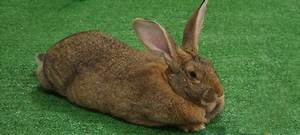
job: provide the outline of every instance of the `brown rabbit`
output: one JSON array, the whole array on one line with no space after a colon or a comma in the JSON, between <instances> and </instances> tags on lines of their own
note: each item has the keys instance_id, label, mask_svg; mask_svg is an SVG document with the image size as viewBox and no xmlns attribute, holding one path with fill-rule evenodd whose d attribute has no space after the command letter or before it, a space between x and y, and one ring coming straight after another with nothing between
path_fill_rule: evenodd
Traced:
<instances>
[{"instance_id":1,"label":"brown rabbit","mask_svg":"<svg viewBox=\"0 0 300 135\"><path fill-rule=\"evenodd\" d=\"M84 107L89 108L121 118L131 123L149 126L175 126L185 131L196 131L204 128L204 124L216 116L224 106L224 98L222 86L210 62L197 55L198 49L198 39L204 19L204 15L207 5L207 0L205 0L189 20L185 28L182 48L177 48L174 41L161 25L151 21L137 18L133 21L133 25L138 37L150 51L150 53L144 53L131 48L119 41L103 34L96 32L83 32L72 35L62 40L49 49L47 53L38 55L39 65L37 72L38 78L42 86L65 97L74 103Z\"/></svg>"}]
</instances>

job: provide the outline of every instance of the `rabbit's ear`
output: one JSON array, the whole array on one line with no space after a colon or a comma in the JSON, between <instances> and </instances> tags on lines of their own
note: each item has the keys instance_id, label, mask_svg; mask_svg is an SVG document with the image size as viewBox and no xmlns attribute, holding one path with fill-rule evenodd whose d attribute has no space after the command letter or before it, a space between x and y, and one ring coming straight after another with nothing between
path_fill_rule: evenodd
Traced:
<instances>
[{"instance_id":1,"label":"rabbit's ear","mask_svg":"<svg viewBox=\"0 0 300 135\"><path fill-rule=\"evenodd\" d=\"M175 60L177 57L176 46L172 39L169 36L169 35L161 25L152 21L146 20L139 18L137 18L133 20L133 26L136 33L139 39L142 41L146 48L155 53L163 54L164 58L168 60Z\"/></svg>"},{"instance_id":2,"label":"rabbit's ear","mask_svg":"<svg viewBox=\"0 0 300 135\"><path fill-rule=\"evenodd\" d=\"M183 50L193 55L197 55L198 49L198 44L199 38L201 31L204 19L204 15L206 11L208 0L203 0L202 4L201 5L193 14L190 18L185 27L183 37Z\"/></svg>"}]
</instances>

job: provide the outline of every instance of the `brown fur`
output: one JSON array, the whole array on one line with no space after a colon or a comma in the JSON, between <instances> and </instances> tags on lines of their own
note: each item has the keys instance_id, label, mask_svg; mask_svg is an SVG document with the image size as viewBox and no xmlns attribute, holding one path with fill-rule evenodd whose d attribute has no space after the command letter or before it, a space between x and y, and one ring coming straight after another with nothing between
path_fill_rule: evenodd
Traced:
<instances>
[{"instance_id":1,"label":"brown fur","mask_svg":"<svg viewBox=\"0 0 300 135\"><path fill-rule=\"evenodd\" d=\"M216 116L224 106L224 100L223 89L216 74L211 65L208 61L193 54L186 50L174 47L175 43L172 39L164 41L170 45L167 47L168 53L173 55L163 57L159 54L153 53L143 53L131 48L119 41L103 34L96 32L82 32L70 36L62 40L49 49L46 54L39 55L38 59L39 66L37 70L37 76L42 86L67 98L73 103L124 119L129 122L149 126L154 126L173 125L185 131L196 131L204 128L204 124ZM138 20L139 25L150 25L158 30L165 31L160 26L148 21ZM197 80L192 80L188 73L192 69L196 75Z\"/></svg>"}]
</instances>

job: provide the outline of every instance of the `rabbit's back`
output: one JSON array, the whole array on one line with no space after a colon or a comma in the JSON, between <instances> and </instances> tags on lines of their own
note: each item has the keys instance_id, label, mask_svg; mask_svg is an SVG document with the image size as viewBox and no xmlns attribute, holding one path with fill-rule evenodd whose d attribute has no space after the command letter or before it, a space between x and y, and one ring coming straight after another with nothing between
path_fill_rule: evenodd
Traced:
<instances>
[{"instance_id":1,"label":"rabbit's back","mask_svg":"<svg viewBox=\"0 0 300 135\"><path fill-rule=\"evenodd\" d=\"M49 49L47 53L44 56L43 67L45 75L54 89L60 94L66 96L66 90L67 88L79 74L83 74L84 72L88 72L96 74L101 78L107 81L111 81L110 83L106 82L105 85L110 84L119 80L126 80L130 76L129 72L134 68L138 67L145 64L150 60L147 54L142 53L131 48L119 41L110 37L97 32L82 32L70 36L62 40Z\"/></svg>"}]
</instances>

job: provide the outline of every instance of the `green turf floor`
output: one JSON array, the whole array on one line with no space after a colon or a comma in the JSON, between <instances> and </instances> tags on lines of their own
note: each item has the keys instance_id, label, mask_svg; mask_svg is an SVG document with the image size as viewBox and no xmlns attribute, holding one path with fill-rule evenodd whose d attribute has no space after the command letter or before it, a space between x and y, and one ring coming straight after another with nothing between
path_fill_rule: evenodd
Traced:
<instances>
[{"instance_id":1,"label":"green turf floor","mask_svg":"<svg viewBox=\"0 0 300 135\"><path fill-rule=\"evenodd\" d=\"M88 30L98 30L118 38L135 48L143 50L142 46L135 37L131 25L131 20L136 17L142 17L156 20L162 24L180 44L183 27L189 16L201 1L197 0L54 0L0 0L0 6L0 134L125 134L184 134L180 131L172 128L151 128L129 124L109 116L94 112L72 105L65 99L45 93L38 87L38 82L32 72L36 69L34 57L40 52L44 52L57 41L73 33ZM279 134L300 134L300 57L300 0L210 0L201 42L200 54L213 60L225 88L226 103L224 112L203 131L193 134L262 134L266 133Z\"/></svg>"}]
</instances>

